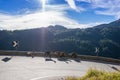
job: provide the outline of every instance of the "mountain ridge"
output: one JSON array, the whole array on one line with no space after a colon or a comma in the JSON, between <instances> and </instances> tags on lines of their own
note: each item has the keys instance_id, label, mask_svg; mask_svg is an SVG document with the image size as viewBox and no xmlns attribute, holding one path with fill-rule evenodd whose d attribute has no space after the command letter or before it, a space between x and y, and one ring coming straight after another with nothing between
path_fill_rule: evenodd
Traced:
<instances>
[{"instance_id":1,"label":"mountain ridge","mask_svg":"<svg viewBox=\"0 0 120 80\"><path fill-rule=\"evenodd\" d=\"M79 28L73 29L68 29L63 26L60 25L50 26L46 28L41 28L22 30L8 31L6 30L0 31L0 50L14 50L16 49L12 47L12 41L19 41L20 43L18 49L18 50L29 51L63 51L67 53L71 53L73 52L84 55L89 55L96 56L95 49L96 47L99 48L99 52L98 56L108 57L117 58L115 59L120 59L120 26L119 21L115 21L108 24L107 23L107 28L106 26L98 27L93 27L85 29L77 29ZM113 27L112 25L113 23Z\"/></svg>"},{"instance_id":2,"label":"mountain ridge","mask_svg":"<svg viewBox=\"0 0 120 80\"><path fill-rule=\"evenodd\" d=\"M101 24L93 27L101 27L99 28L103 27L101 28L106 27L120 27L120 19L119 18L118 20L111 22L107 24Z\"/></svg>"}]
</instances>

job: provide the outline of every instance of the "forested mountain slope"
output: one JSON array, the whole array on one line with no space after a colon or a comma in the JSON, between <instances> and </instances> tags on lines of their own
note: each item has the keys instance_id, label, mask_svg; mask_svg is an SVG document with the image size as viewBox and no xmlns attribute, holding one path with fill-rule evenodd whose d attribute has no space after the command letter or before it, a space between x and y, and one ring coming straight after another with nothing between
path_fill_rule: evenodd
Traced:
<instances>
[{"instance_id":1,"label":"forested mountain slope","mask_svg":"<svg viewBox=\"0 0 120 80\"><path fill-rule=\"evenodd\" d=\"M113 22L112 22L108 24L104 24L96 26L91 28L82 29L76 28L78 29L68 29L63 26L57 25L53 26L49 26L46 28L41 28L24 30L20 30L10 31L4 30L0 31L0 50L14 50L14 48L12 46L12 41L17 40L15 41L19 41L19 45L18 50L22 50L29 51L27 50L38 51L63 51L68 53L75 52L79 54L88 55L96 55L95 50L96 47L100 48L99 49L99 56L110 57L120 59L120 20L118 20Z\"/></svg>"}]
</instances>

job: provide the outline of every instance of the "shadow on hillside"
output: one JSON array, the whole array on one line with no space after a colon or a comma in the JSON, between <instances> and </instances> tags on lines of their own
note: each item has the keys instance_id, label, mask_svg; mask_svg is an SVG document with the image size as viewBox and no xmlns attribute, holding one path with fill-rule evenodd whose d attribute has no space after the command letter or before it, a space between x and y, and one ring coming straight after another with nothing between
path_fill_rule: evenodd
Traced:
<instances>
[{"instance_id":1,"label":"shadow on hillside","mask_svg":"<svg viewBox=\"0 0 120 80\"><path fill-rule=\"evenodd\" d=\"M47 57L46 56L45 61L51 61L55 63L57 62L51 58Z\"/></svg>"},{"instance_id":2,"label":"shadow on hillside","mask_svg":"<svg viewBox=\"0 0 120 80\"><path fill-rule=\"evenodd\" d=\"M2 59L2 61L7 62L13 58L11 57L6 57Z\"/></svg>"},{"instance_id":3,"label":"shadow on hillside","mask_svg":"<svg viewBox=\"0 0 120 80\"><path fill-rule=\"evenodd\" d=\"M58 58L57 57L58 61L63 61L68 64L70 61L71 63L71 60L67 58Z\"/></svg>"}]
</instances>

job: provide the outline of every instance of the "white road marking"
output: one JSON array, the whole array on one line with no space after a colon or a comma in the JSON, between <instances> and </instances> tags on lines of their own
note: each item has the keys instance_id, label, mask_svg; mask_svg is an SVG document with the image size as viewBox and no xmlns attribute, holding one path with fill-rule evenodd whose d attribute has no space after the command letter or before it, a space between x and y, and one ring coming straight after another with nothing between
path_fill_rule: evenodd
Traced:
<instances>
[{"instance_id":1,"label":"white road marking","mask_svg":"<svg viewBox=\"0 0 120 80\"><path fill-rule=\"evenodd\" d=\"M46 78L57 77L61 77L59 76L43 76L45 77L40 77L29 79L32 80L37 80Z\"/></svg>"}]
</instances>

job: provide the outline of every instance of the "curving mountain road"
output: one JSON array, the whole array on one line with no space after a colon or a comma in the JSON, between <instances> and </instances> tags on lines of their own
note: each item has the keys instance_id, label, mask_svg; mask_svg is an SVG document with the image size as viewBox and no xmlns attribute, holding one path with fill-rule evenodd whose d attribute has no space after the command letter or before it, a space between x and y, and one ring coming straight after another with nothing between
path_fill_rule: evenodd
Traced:
<instances>
[{"instance_id":1,"label":"curving mountain road","mask_svg":"<svg viewBox=\"0 0 120 80\"><path fill-rule=\"evenodd\" d=\"M107 71L115 71L120 70L120 65L111 64L105 63L100 63L91 61L75 60L66 59L64 58L65 59L58 58L60 59L55 58L49 59L51 58L37 57L33 58L29 57L25 57L15 56L12 57L8 56L0 56L0 80L58 80L63 79L60 77L69 76L81 76L85 75L86 71L90 68L94 68Z\"/></svg>"}]
</instances>

